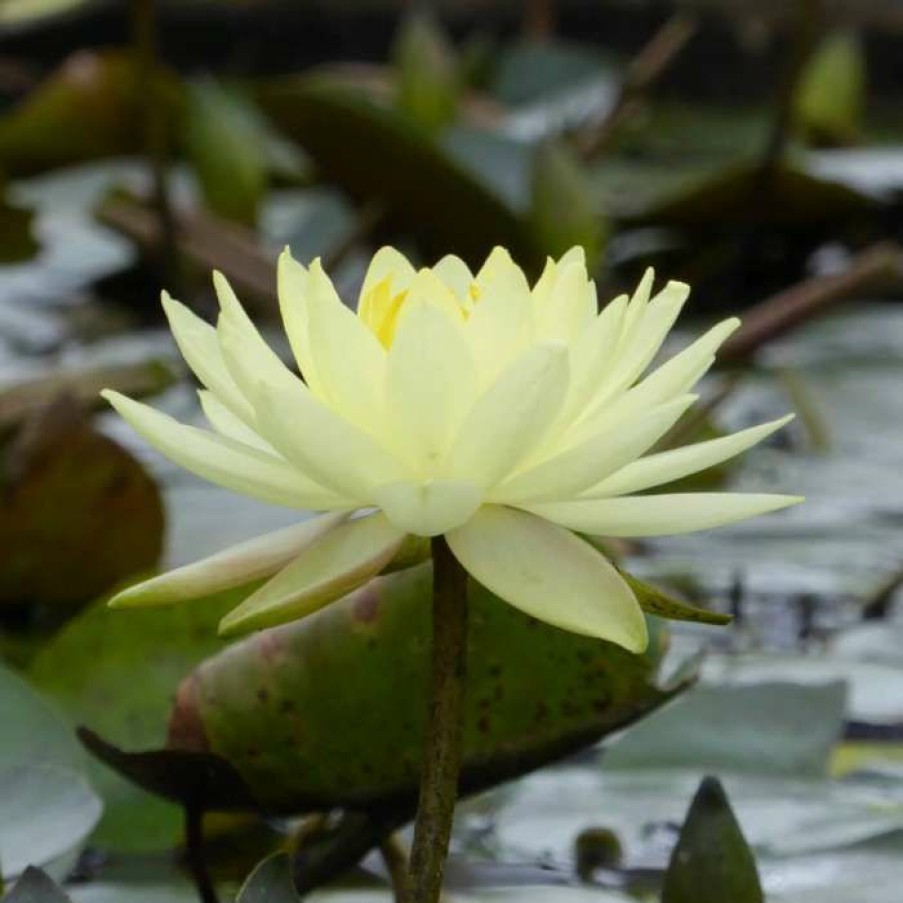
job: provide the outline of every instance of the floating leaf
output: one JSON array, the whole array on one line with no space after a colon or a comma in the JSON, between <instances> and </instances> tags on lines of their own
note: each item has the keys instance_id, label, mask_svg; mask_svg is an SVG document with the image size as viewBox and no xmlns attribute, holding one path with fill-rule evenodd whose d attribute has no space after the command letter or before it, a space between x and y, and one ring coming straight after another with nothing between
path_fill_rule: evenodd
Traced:
<instances>
[{"instance_id":1,"label":"floating leaf","mask_svg":"<svg viewBox=\"0 0 903 903\"><path fill-rule=\"evenodd\" d=\"M846 687L841 681L812 686L775 682L730 687L703 685L695 687L672 705L638 724L612 745L604 760L605 768L686 768L781 775L825 776L833 748L843 732Z\"/></svg>"},{"instance_id":2,"label":"floating leaf","mask_svg":"<svg viewBox=\"0 0 903 903\"><path fill-rule=\"evenodd\" d=\"M848 30L836 30L825 37L803 71L794 96L794 115L796 124L813 143L820 145L834 145L851 143L859 136L866 103L867 78L865 54L858 33Z\"/></svg>"},{"instance_id":3,"label":"floating leaf","mask_svg":"<svg viewBox=\"0 0 903 903\"><path fill-rule=\"evenodd\" d=\"M306 620L259 634L205 662L183 686L171 724L172 737L183 747L214 752L233 764L265 805L280 811L294 811L314 797L353 807L398 799L406 806L416 797L425 714L429 639L429 568L424 566L379 579ZM645 656L633 656L610 644L561 631L529 618L473 584L463 786L476 789L524 772L583 746L651 711L681 688L661 689L655 685L656 646Z\"/></svg>"},{"instance_id":4,"label":"floating leaf","mask_svg":"<svg viewBox=\"0 0 903 903\"><path fill-rule=\"evenodd\" d=\"M30 865L39 865L58 877L63 878L75 863L83 844L99 820L104 805L81 774L71 769L35 764L5 764L0 761L0 797L3 817L0 821L0 866L5 880L14 879Z\"/></svg>"},{"instance_id":5,"label":"floating leaf","mask_svg":"<svg viewBox=\"0 0 903 903\"><path fill-rule=\"evenodd\" d=\"M415 12L404 19L393 50L397 74L397 106L411 121L428 133L432 133L456 119L460 88L459 75L453 48L436 20L420 12Z\"/></svg>"},{"instance_id":6,"label":"floating leaf","mask_svg":"<svg viewBox=\"0 0 903 903\"><path fill-rule=\"evenodd\" d=\"M166 716L179 681L194 665L223 645L216 635L216 625L224 613L238 604L235 592L192 605L119 612L108 609L103 601L74 618L45 646L31 667L30 675L36 685L58 703L74 724L88 724L130 745L147 748L164 739ZM95 838L107 848L135 851L157 850L173 845L181 834L181 814L177 807L143 793L98 763L91 775L106 804L105 814Z\"/></svg>"},{"instance_id":7,"label":"floating leaf","mask_svg":"<svg viewBox=\"0 0 903 903\"><path fill-rule=\"evenodd\" d=\"M193 83L188 90L186 116L186 149L208 207L222 217L248 225L256 223L258 207L267 184L267 179L264 138L249 101L209 79Z\"/></svg>"},{"instance_id":8,"label":"floating leaf","mask_svg":"<svg viewBox=\"0 0 903 903\"><path fill-rule=\"evenodd\" d=\"M35 414L6 451L1 470L5 485L0 511L0 605L36 603L60 607L75 607L97 597L121 580L155 565L162 551L163 513L160 492L140 463L110 439L94 431L77 406L64 397Z\"/></svg>"},{"instance_id":9,"label":"floating leaf","mask_svg":"<svg viewBox=\"0 0 903 903\"><path fill-rule=\"evenodd\" d=\"M436 257L455 252L472 265L479 265L494 245L504 245L524 267L538 272L544 260L530 229L504 202L398 114L369 102L364 96L320 78L298 77L279 80L261 88L257 96L262 108L284 132L299 143L309 153L323 177L338 184L355 199L375 203L382 211L386 228L412 235L426 255Z\"/></svg>"},{"instance_id":10,"label":"floating leaf","mask_svg":"<svg viewBox=\"0 0 903 903\"><path fill-rule=\"evenodd\" d=\"M694 230L724 230L725 221L734 229L752 222L781 228L830 227L836 231L838 224L874 212L874 199L838 183L820 179L788 166L779 167L765 178L755 165L745 164L729 168L674 194L644 211L624 218L631 225L655 225Z\"/></svg>"},{"instance_id":11,"label":"floating leaf","mask_svg":"<svg viewBox=\"0 0 903 903\"><path fill-rule=\"evenodd\" d=\"M585 249L590 270L596 265L604 244L607 229L603 217L591 206L592 192L578 159L562 143L548 142L541 145L535 153L532 177L532 209L531 218L543 249L555 259L577 244Z\"/></svg>"},{"instance_id":12,"label":"floating leaf","mask_svg":"<svg viewBox=\"0 0 903 903\"><path fill-rule=\"evenodd\" d=\"M661 903L765 903L754 858L719 781L710 777L703 781L693 800L665 876Z\"/></svg>"}]
</instances>

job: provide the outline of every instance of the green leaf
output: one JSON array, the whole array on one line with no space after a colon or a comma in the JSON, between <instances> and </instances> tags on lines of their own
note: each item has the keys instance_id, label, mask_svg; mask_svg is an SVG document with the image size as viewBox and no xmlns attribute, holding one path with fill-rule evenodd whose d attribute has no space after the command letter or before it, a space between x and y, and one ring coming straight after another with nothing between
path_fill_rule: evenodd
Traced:
<instances>
[{"instance_id":1,"label":"green leaf","mask_svg":"<svg viewBox=\"0 0 903 903\"><path fill-rule=\"evenodd\" d=\"M0 795L3 817L0 821L0 847L4 880L18 877L30 865L39 865L62 879L74 864L85 841L99 819L103 808L101 801L81 774L75 770L43 765L0 763Z\"/></svg>"},{"instance_id":2,"label":"green leaf","mask_svg":"<svg viewBox=\"0 0 903 903\"><path fill-rule=\"evenodd\" d=\"M642 609L648 614L671 620L723 626L731 623L733 619L731 615L698 608L668 595L662 590L635 577L619 568L619 573L633 591Z\"/></svg>"},{"instance_id":3,"label":"green leaf","mask_svg":"<svg viewBox=\"0 0 903 903\"><path fill-rule=\"evenodd\" d=\"M557 142L548 142L538 147L534 159L532 178L532 206L531 219L543 250L553 257L558 257L576 244L585 248L590 272L597 265L607 234L607 227L602 217L591 205L592 192L578 160L566 146Z\"/></svg>"},{"instance_id":4,"label":"green leaf","mask_svg":"<svg viewBox=\"0 0 903 903\"><path fill-rule=\"evenodd\" d=\"M28 175L69 164L106 157L135 153L141 147L141 130L135 127L145 95L139 84L135 65L129 56L119 51L80 51L68 58L30 93L25 100L0 120L0 165L10 177ZM161 72L158 77L157 86L165 117L174 124L181 102L180 87L171 72Z\"/></svg>"},{"instance_id":5,"label":"green leaf","mask_svg":"<svg viewBox=\"0 0 903 903\"><path fill-rule=\"evenodd\" d=\"M3 903L71 903L70 899L45 872L38 868L29 867L20 878L11 892L3 898Z\"/></svg>"},{"instance_id":6,"label":"green leaf","mask_svg":"<svg viewBox=\"0 0 903 903\"><path fill-rule=\"evenodd\" d=\"M703 780L692 802L676 846L673 851L663 885L662 903L765 903L755 861L719 781L711 777Z\"/></svg>"},{"instance_id":7,"label":"green leaf","mask_svg":"<svg viewBox=\"0 0 903 903\"><path fill-rule=\"evenodd\" d=\"M474 267L479 266L495 244L507 247L522 266L537 273L545 261L530 228L498 196L396 112L375 105L360 94L320 78L304 77L283 78L260 88L257 97L262 108L282 130L309 153L323 178L334 182L359 201L370 202L381 211L386 228L411 235L426 256L437 257L456 252Z\"/></svg>"},{"instance_id":8,"label":"green leaf","mask_svg":"<svg viewBox=\"0 0 903 903\"><path fill-rule=\"evenodd\" d=\"M23 764L27 763L53 765L66 768L83 768L86 761L84 753L76 740L71 728L65 721L62 715L43 698L20 676L0 666L0 709L4 724L15 725L15 730L3 730L0 734L0 762Z\"/></svg>"},{"instance_id":9,"label":"green leaf","mask_svg":"<svg viewBox=\"0 0 903 903\"><path fill-rule=\"evenodd\" d=\"M454 120L457 115L460 86L458 67L453 48L436 20L427 14L415 12L403 20L394 49L394 60L397 73L397 106L414 124L431 134Z\"/></svg>"},{"instance_id":10,"label":"green leaf","mask_svg":"<svg viewBox=\"0 0 903 903\"><path fill-rule=\"evenodd\" d=\"M135 747L151 746L163 739L167 714L178 683L193 666L224 644L216 637L216 625L224 613L234 607L241 595L234 592L189 605L123 612L110 610L102 601L73 620L45 646L31 667L30 675L37 686L55 700L75 724L86 724ZM99 763L92 763L92 777L105 802L107 811L94 839L111 849L130 851L151 851L171 846L181 835L181 815L177 807L146 795Z\"/></svg>"},{"instance_id":11,"label":"green leaf","mask_svg":"<svg viewBox=\"0 0 903 903\"><path fill-rule=\"evenodd\" d=\"M199 182L206 205L219 216L248 225L255 224L260 202L267 185L266 157L264 136L250 101L208 79L190 84L187 97L185 141L187 153Z\"/></svg>"},{"instance_id":12,"label":"green leaf","mask_svg":"<svg viewBox=\"0 0 903 903\"><path fill-rule=\"evenodd\" d=\"M867 64L861 41L857 33L846 29L834 31L825 37L803 71L794 96L794 114L796 124L813 143L833 145L853 142L860 134L867 96Z\"/></svg>"},{"instance_id":13,"label":"green leaf","mask_svg":"<svg viewBox=\"0 0 903 903\"><path fill-rule=\"evenodd\" d=\"M205 662L184 684L171 728L173 741L190 749L209 749L234 765L265 805L289 812L313 798L355 805L414 795L418 782L426 706L428 659L430 572L426 566L384 577L302 621L256 635ZM634 657L613 645L565 632L529 618L474 584L469 645L470 672L465 722L464 785L475 789L527 771L598 739L655 708L684 686L662 689L655 684L657 653Z\"/></svg>"},{"instance_id":14,"label":"green leaf","mask_svg":"<svg viewBox=\"0 0 903 903\"><path fill-rule=\"evenodd\" d=\"M301 898L296 892L292 881L289 857L283 853L279 853L265 859L256 867L243 886L235 903L300 903Z\"/></svg>"},{"instance_id":15,"label":"green leaf","mask_svg":"<svg viewBox=\"0 0 903 903\"><path fill-rule=\"evenodd\" d=\"M685 768L780 775L820 776L826 774L830 755L843 730L846 688L841 681L811 686L788 683L768 682L745 686L696 686L673 704L633 727L610 748L603 761L605 769L667 768Z\"/></svg>"}]
</instances>

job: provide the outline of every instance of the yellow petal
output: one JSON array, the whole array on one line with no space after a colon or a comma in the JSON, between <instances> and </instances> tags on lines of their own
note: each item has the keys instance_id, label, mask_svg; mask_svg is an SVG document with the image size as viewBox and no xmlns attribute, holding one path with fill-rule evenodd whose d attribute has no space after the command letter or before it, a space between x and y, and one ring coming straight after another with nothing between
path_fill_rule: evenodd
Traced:
<instances>
[{"instance_id":1,"label":"yellow petal","mask_svg":"<svg viewBox=\"0 0 903 903\"><path fill-rule=\"evenodd\" d=\"M671 494L595 499L581 499L575 501L524 505L527 510L570 529L590 534L615 537L640 537L679 534L710 529L778 510L802 502L802 497L749 493L680 493Z\"/></svg>"},{"instance_id":2,"label":"yellow petal","mask_svg":"<svg viewBox=\"0 0 903 903\"><path fill-rule=\"evenodd\" d=\"M252 400L251 392L257 381L265 381L276 384L301 384L301 380L289 370L261 336L241 305L225 278L220 273L214 272L214 283L221 309L217 327L217 334L221 353L230 374L245 396Z\"/></svg>"},{"instance_id":3,"label":"yellow petal","mask_svg":"<svg viewBox=\"0 0 903 903\"><path fill-rule=\"evenodd\" d=\"M768 437L793 419L792 415L726 436L650 455L630 463L586 492L585 497L599 497L623 495L640 491L679 479L717 465L739 454Z\"/></svg>"},{"instance_id":4,"label":"yellow petal","mask_svg":"<svg viewBox=\"0 0 903 903\"><path fill-rule=\"evenodd\" d=\"M406 459L424 479L434 476L476 395L476 376L473 360L459 324L442 310L421 302L406 312L388 356L386 391L388 420L386 437L398 454Z\"/></svg>"},{"instance_id":5,"label":"yellow petal","mask_svg":"<svg viewBox=\"0 0 903 903\"><path fill-rule=\"evenodd\" d=\"M633 593L623 579L601 553L571 533L524 512L497 506L484 506L469 522L446 537L453 554L476 580L501 598L529 615L563 629L613 642L633 652L643 652L648 641L645 619Z\"/></svg>"},{"instance_id":6,"label":"yellow petal","mask_svg":"<svg viewBox=\"0 0 903 903\"><path fill-rule=\"evenodd\" d=\"M372 494L375 503L400 530L419 536L435 536L461 525L470 518L482 502L482 493L475 484L466 480L434 480L420 483L412 482L396 482L378 487Z\"/></svg>"},{"instance_id":7,"label":"yellow petal","mask_svg":"<svg viewBox=\"0 0 903 903\"><path fill-rule=\"evenodd\" d=\"M287 247L279 257L277 271L277 287L280 310L285 330L300 371L309 387L316 393L320 393L320 385L312 357L307 308L307 297L309 277L307 269L293 259Z\"/></svg>"},{"instance_id":8,"label":"yellow petal","mask_svg":"<svg viewBox=\"0 0 903 903\"><path fill-rule=\"evenodd\" d=\"M448 478L469 480L487 490L509 475L522 460L528 457L554 419L567 391L568 381L568 358L566 346L561 343L544 343L531 347L522 353L476 403L449 452L443 472Z\"/></svg>"},{"instance_id":9,"label":"yellow petal","mask_svg":"<svg viewBox=\"0 0 903 903\"><path fill-rule=\"evenodd\" d=\"M312 263L309 274L307 302L311 352L319 383L319 396L334 410L372 435L378 436L383 432L384 414L385 350L376 337L358 317L342 303L318 259Z\"/></svg>"},{"instance_id":10,"label":"yellow petal","mask_svg":"<svg viewBox=\"0 0 903 903\"><path fill-rule=\"evenodd\" d=\"M392 294L396 294L407 289L414 278L416 270L404 255L391 246L383 246L374 254L365 276L361 291L361 302L370 291L378 284L388 278L390 282Z\"/></svg>"},{"instance_id":11,"label":"yellow petal","mask_svg":"<svg viewBox=\"0 0 903 903\"><path fill-rule=\"evenodd\" d=\"M274 626L305 617L362 585L375 576L388 564L402 545L404 533L398 530L380 513L347 521L331 530L304 549L292 562L224 618L220 625L220 633L227 636Z\"/></svg>"},{"instance_id":12,"label":"yellow petal","mask_svg":"<svg viewBox=\"0 0 903 903\"><path fill-rule=\"evenodd\" d=\"M343 513L332 513L310 519L283 529L268 533L222 551L204 559L176 569L129 587L112 598L108 606L115 608L140 607L167 605L196 599L272 576L319 538L340 524L348 516Z\"/></svg>"},{"instance_id":13,"label":"yellow petal","mask_svg":"<svg viewBox=\"0 0 903 903\"><path fill-rule=\"evenodd\" d=\"M198 394L202 409L211 427L221 435L278 457L273 448L249 426L235 415L228 407L223 404L215 394L207 390L199 390Z\"/></svg>"},{"instance_id":14,"label":"yellow petal","mask_svg":"<svg viewBox=\"0 0 903 903\"><path fill-rule=\"evenodd\" d=\"M325 488L285 461L234 441L176 421L171 417L110 390L101 393L138 434L177 464L209 481L265 502L292 507L325 510L347 509L355 506L351 500Z\"/></svg>"},{"instance_id":15,"label":"yellow petal","mask_svg":"<svg viewBox=\"0 0 903 903\"><path fill-rule=\"evenodd\" d=\"M506 251L496 247L476 277L478 296L465 326L467 338L471 346L481 386L488 386L520 350L531 337L533 312L528 283L522 271L515 265Z\"/></svg>"},{"instance_id":16,"label":"yellow petal","mask_svg":"<svg viewBox=\"0 0 903 903\"><path fill-rule=\"evenodd\" d=\"M465 302L469 306L472 300L470 294L474 281L474 276L465 262L460 258L454 255L445 255L432 269L435 275L444 282L456 296L459 302Z\"/></svg>"},{"instance_id":17,"label":"yellow petal","mask_svg":"<svg viewBox=\"0 0 903 903\"><path fill-rule=\"evenodd\" d=\"M411 474L398 460L367 434L335 413L321 402L299 381L294 385L276 386L260 382L255 386L254 405L260 432L284 457L325 485L343 495L356 499L360 507L370 503L374 486L405 479Z\"/></svg>"},{"instance_id":18,"label":"yellow petal","mask_svg":"<svg viewBox=\"0 0 903 903\"><path fill-rule=\"evenodd\" d=\"M224 404L246 423L253 423L253 414L249 403L240 391L228 370L222 357L214 327L200 319L187 308L164 292L162 296L162 304L175 340L182 355L201 383L216 394Z\"/></svg>"},{"instance_id":19,"label":"yellow petal","mask_svg":"<svg viewBox=\"0 0 903 903\"><path fill-rule=\"evenodd\" d=\"M528 502L564 500L574 497L647 451L668 431L696 398L692 394L666 404L605 430L574 447L568 448L540 463L518 474L498 487L490 495L493 501L509 504Z\"/></svg>"}]
</instances>

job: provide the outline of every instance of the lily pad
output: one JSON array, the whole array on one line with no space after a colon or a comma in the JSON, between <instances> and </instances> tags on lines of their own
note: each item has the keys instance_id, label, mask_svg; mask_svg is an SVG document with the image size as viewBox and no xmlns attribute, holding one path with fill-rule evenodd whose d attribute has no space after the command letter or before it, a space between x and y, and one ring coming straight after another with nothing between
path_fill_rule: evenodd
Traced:
<instances>
[{"instance_id":1,"label":"lily pad","mask_svg":"<svg viewBox=\"0 0 903 903\"><path fill-rule=\"evenodd\" d=\"M173 737L190 748L213 751L234 765L265 805L292 812L298 802L317 797L355 808L395 801L407 809L416 797L424 726L428 664L430 568L420 567L376 580L337 603L300 622L261 633L205 662L183 686L172 722ZM474 584L471 588L472 600L463 789L472 791L525 772L582 747L648 713L680 690L655 685L660 645L643 656L633 656L608 643L571 634L530 619Z\"/></svg>"},{"instance_id":2,"label":"lily pad","mask_svg":"<svg viewBox=\"0 0 903 903\"><path fill-rule=\"evenodd\" d=\"M36 685L58 703L74 724L84 723L137 747L151 746L163 740L167 714L180 680L194 665L223 645L216 635L217 621L238 602L234 592L195 605L124 612L111 611L102 601L74 619L46 645L31 667L30 675ZM157 850L173 845L181 835L182 817L177 807L140 791L99 763L94 763L90 773L106 804L105 816L94 839L110 849L133 851Z\"/></svg>"},{"instance_id":3,"label":"lily pad","mask_svg":"<svg viewBox=\"0 0 903 903\"><path fill-rule=\"evenodd\" d=\"M766 682L743 686L696 686L671 705L645 719L612 744L604 759L605 769L684 767L722 771L768 774L825 775L833 748L843 733L846 695L844 682L809 686L782 682Z\"/></svg>"},{"instance_id":4,"label":"lily pad","mask_svg":"<svg viewBox=\"0 0 903 903\"><path fill-rule=\"evenodd\" d=\"M5 488L0 514L0 606L34 603L67 610L92 600L123 579L156 564L163 546L163 508L158 488L139 462L109 438L95 432L76 404L63 397L39 412L25 425L0 462Z\"/></svg>"},{"instance_id":5,"label":"lily pad","mask_svg":"<svg viewBox=\"0 0 903 903\"><path fill-rule=\"evenodd\" d=\"M0 764L0 795L3 817L0 821L0 862L5 880L14 879L30 865L40 866L57 878L63 877L75 863L84 842L100 818L103 805L84 777L76 771L53 766L22 764Z\"/></svg>"}]
</instances>

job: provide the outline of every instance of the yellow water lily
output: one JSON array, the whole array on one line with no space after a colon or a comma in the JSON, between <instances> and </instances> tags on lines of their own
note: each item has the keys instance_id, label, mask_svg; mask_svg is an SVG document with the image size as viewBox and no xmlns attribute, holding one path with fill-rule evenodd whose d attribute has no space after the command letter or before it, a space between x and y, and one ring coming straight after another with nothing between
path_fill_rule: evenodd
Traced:
<instances>
[{"instance_id":1,"label":"yellow water lily","mask_svg":"<svg viewBox=\"0 0 903 903\"><path fill-rule=\"evenodd\" d=\"M771 494L646 492L735 456L780 428L789 418L673 450L649 452L697 398L691 392L739 321L728 318L647 375L688 294L688 286L672 281L654 296L651 270L633 293L599 308L580 248L548 264L533 288L505 250L495 249L475 276L457 256L418 271L398 251L385 247L373 256L355 312L344 305L318 260L304 268L285 251L278 264L278 293L283 320L303 381L266 345L222 275L213 276L221 308L215 329L165 294L163 302L175 340L201 384L200 398L210 431L185 424L110 390L103 394L140 435L180 465L214 483L267 502L326 513L126 589L111 601L116 606L166 604L265 579L221 624L223 634L267 627L307 615L372 578L395 560L408 538L444 535L455 557L472 576L508 603L553 625L642 651L647 641L645 618L629 586L603 554L573 532L612 537L643 537L708 529L785 507L799 499Z\"/></svg>"}]
</instances>

